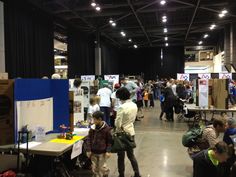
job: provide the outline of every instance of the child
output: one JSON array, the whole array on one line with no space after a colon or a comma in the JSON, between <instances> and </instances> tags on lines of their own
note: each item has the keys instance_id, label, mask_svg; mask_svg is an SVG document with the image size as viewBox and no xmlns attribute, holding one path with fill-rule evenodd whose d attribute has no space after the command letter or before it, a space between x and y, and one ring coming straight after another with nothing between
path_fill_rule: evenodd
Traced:
<instances>
[{"instance_id":1,"label":"child","mask_svg":"<svg viewBox=\"0 0 236 177\"><path fill-rule=\"evenodd\" d=\"M109 173L109 170L106 165L106 161L110 156L111 144L112 138L111 133L111 129L103 120L104 115L101 111L97 111L93 113L93 115L94 125L91 127L86 143L87 144L86 149L87 155L90 159L91 157L92 165L92 169L94 176L95 177L107 177Z\"/></svg>"},{"instance_id":2,"label":"child","mask_svg":"<svg viewBox=\"0 0 236 177\"><path fill-rule=\"evenodd\" d=\"M148 90L146 87L143 93L143 98L145 105L146 108L148 108L148 104L149 96Z\"/></svg>"},{"instance_id":3,"label":"child","mask_svg":"<svg viewBox=\"0 0 236 177\"><path fill-rule=\"evenodd\" d=\"M92 122L92 117L93 113L100 110L100 108L97 102L97 98L95 97L91 97L90 100L90 105L88 111L88 118L89 118L88 120L91 124Z\"/></svg>"}]
</instances>

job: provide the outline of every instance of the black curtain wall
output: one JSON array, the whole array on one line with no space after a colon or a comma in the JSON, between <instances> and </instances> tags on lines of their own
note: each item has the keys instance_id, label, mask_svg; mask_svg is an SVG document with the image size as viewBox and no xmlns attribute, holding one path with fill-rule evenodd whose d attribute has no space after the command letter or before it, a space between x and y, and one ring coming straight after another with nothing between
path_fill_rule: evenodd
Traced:
<instances>
[{"instance_id":1,"label":"black curtain wall","mask_svg":"<svg viewBox=\"0 0 236 177\"><path fill-rule=\"evenodd\" d=\"M43 76L50 76L54 71L54 55L53 51L54 47L53 40L53 21L50 17L45 15L39 10L26 3L14 1L9 0L4 2L5 36L5 45L6 65L6 69L9 74L10 78L22 77L23 78L39 78Z\"/></svg>"},{"instance_id":2,"label":"black curtain wall","mask_svg":"<svg viewBox=\"0 0 236 177\"><path fill-rule=\"evenodd\" d=\"M68 74L69 78L75 78L76 76L85 75L95 74L95 47L94 40L93 36L90 36L75 30L72 30L68 32Z\"/></svg>"},{"instance_id":3,"label":"black curtain wall","mask_svg":"<svg viewBox=\"0 0 236 177\"><path fill-rule=\"evenodd\" d=\"M120 74L119 71L119 49L115 48L115 47L108 43L103 42L101 45L101 49L102 67L102 74Z\"/></svg>"}]
</instances>

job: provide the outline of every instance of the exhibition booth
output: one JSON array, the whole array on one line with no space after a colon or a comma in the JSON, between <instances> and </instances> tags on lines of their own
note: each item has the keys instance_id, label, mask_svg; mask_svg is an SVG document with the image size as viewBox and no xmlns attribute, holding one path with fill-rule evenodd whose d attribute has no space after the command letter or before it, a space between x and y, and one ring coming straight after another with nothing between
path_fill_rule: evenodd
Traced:
<instances>
[{"instance_id":1,"label":"exhibition booth","mask_svg":"<svg viewBox=\"0 0 236 177\"><path fill-rule=\"evenodd\" d=\"M0 172L9 169L14 169L21 170L21 153L25 154L26 160L25 166L32 165L32 160L37 162L43 160L47 164L45 157L50 158L50 163L53 163L56 158L58 161L57 165L62 166L65 174L68 173L64 163L65 153L68 160L68 153L69 155L69 159L76 161L77 157L82 153L83 140L88 134L90 125L86 120L86 116L89 103L90 95L95 95L97 91L104 83L108 83L112 90L114 84L119 82L119 75L90 76L81 76L82 83L79 89L83 92L79 92L74 87L74 79L67 80L65 79L22 79L8 80L4 79L0 80L0 125L1 131L0 148L0 152L5 155L0 155L0 161L5 159L6 163L0 165ZM35 171L40 172L40 166ZM56 168L50 169L56 173Z\"/></svg>"}]
</instances>

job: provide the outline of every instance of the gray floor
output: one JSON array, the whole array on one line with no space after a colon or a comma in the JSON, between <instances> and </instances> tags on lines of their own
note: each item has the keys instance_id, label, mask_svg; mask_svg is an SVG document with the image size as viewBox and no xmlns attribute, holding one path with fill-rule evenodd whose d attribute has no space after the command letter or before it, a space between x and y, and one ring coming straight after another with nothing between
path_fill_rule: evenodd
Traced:
<instances>
[{"instance_id":1,"label":"gray floor","mask_svg":"<svg viewBox=\"0 0 236 177\"><path fill-rule=\"evenodd\" d=\"M183 133L187 128L187 124L183 122L176 121L172 123L164 121L160 121L158 117L159 115L159 105L155 108L144 111L145 117L141 122L136 122L136 136L137 148L135 149L135 153L139 163L141 173L143 177L192 177L192 162L181 143L181 138ZM109 177L118 177L117 168L117 158L114 154L108 162L111 172ZM129 177L133 175L131 166L128 160L126 158L126 176Z\"/></svg>"},{"instance_id":2,"label":"gray floor","mask_svg":"<svg viewBox=\"0 0 236 177\"><path fill-rule=\"evenodd\" d=\"M145 117L139 122L135 122L136 138L137 147L135 150L135 154L138 161L142 177L192 177L192 162L187 153L185 148L181 145L181 139L183 132L187 130L187 124L184 122L175 120L174 124L173 122L160 121L159 118L160 110L158 101L156 103L156 107L151 109L145 110L144 113ZM118 177L117 166L117 157L114 153L107 163L110 169L110 173L109 177ZM130 163L126 157L126 177L131 177L133 173ZM87 176L85 175L79 175L82 176Z\"/></svg>"}]
</instances>

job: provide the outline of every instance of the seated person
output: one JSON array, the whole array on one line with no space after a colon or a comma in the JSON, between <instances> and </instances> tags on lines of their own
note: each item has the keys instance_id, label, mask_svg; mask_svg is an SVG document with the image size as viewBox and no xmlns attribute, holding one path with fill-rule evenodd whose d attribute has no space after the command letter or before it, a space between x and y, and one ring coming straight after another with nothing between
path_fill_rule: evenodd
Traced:
<instances>
[{"instance_id":1,"label":"seated person","mask_svg":"<svg viewBox=\"0 0 236 177\"><path fill-rule=\"evenodd\" d=\"M203 130L202 139L205 143L206 142L203 149L213 148L219 141L219 137L220 133L224 133L226 130L227 126L227 122L225 118L223 117L218 117L220 118L216 118L213 120L213 124L208 126Z\"/></svg>"},{"instance_id":2,"label":"seated person","mask_svg":"<svg viewBox=\"0 0 236 177\"><path fill-rule=\"evenodd\" d=\"M224 138L223 139L226 144L233 146L234 144L230 136L235 135L236 133L236 119L234 118L229 118L228 123L228 127L224 135Z\"/></svg>"},{"instance_id":3,"label":"seated person","mask_svg":"<svg viewBox=\"0 0 236 177\"><path fill-rule=\"evenodd\" d=\"M227 161L228 157L228 147L226 143L224 142L218 142L214 147L200 152L193 157L193 177L220 177L225 174L220 173L220 166L219 164Z\"/></svg>"}]
</instances>

